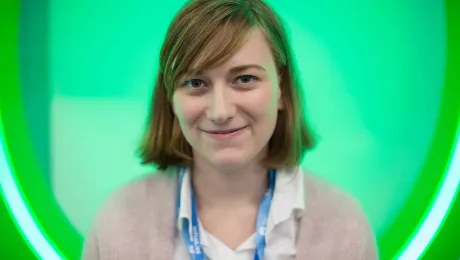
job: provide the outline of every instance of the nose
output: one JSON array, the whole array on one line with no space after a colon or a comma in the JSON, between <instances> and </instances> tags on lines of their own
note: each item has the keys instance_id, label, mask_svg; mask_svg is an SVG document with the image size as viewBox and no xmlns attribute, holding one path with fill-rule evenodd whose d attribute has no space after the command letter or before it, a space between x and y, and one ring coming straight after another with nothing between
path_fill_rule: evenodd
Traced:
<instances>
[{"instance_id":1,"label":"nose","mask_svg":"<svg viewBox=\"0 0 460 260\"><path fill-rule=\"evenodd\" d=\"M231 92L228 87L222 86L215 86L210 93L210 105L208 109L207 114L208 119L215 123L223 124L233 118L236 111L236 107L231 96Z\"/></svg>"}]
</instances>

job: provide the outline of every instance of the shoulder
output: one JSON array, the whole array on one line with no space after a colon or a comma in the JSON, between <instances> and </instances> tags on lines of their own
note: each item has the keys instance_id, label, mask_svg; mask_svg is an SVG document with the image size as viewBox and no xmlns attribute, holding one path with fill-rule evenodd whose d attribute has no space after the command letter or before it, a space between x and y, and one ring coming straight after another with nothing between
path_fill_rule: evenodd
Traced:
<instances>
[{"instance_id":1,"label":"shoulder","mask_svg":"<svg viewBox=\"0 0 460 260\"><path fill-rule=\"evenodd\" d=\"M93 220L89 233L86 237L83 252L83 259L99 259L93 255L106 256L115 255L121 259L146 259L139 255L150 251L149 247L154 242L159 242L159 233L165 237L170 236L173 229L173 224L170 220L174 217L176 182L176 174L170 171L160 172L158 171L126 184L114 191L104 202Z\"/></svg>"},{"instance_id":2,"label":"shoulder","mask_svg":"<svg viewBox=\"0 0 460 260\"><path fill-rule=\"evenodd\" d=\"M126 215L133 216L139 216L146 212L149 209L163 207L166 202L173 201L176 181L176 176L172 170L166 171L157 171L125 184L117 189L108 197L100 208L97 217L98 218L103 220L113 216L118 216L122 217Z\"/></svg>"},{"instance_id":3,"label":"shoulder","mask_svg":"<svg viewBox=\"0 0 460 260\"><path fill-rule=\"evenodd\" d=\"M114 191L105 201L105 202L101 208L101 210L115 206L118 207L127 207L131 208L136 207L142 207L142 203L149 201L149 203L156 203L156 198L160 198L172 193L175 188L176 176L172 169L167 171L156 171L125 184Z\"/></svg>"},{"instance_id":4,"label":"shoulder","mask_svg":"<svg viewBox=\"0 0 460 260\"><path fill-rule=\"evenodd\" d=\"M304 176L304 181L305 193L304 193L307 209L310 208L321 209L321 214L329 214L336 217L340 216L341 218L346 217L346 219L355 217L362 218L364 214L360 204L356 198L352 196L352 195L336 185L306 170L301 170Z\"/></svg>"},{"instance_id":5,"label":"shoulder","mask_svg":"<svg viewBox=\"0 0 460 260\"><path fill-rule=\"evenodd\" d=\"M335 185L308 171L301 169L304 176L304 184L305 190L304 194L306 211L303 223L311 229L315 229L314 233L310 230L312 235L311 239L317 240L320 236L325 239L329 239L338 246L342 246L343 251L356 256L360 255L368 258L361 258L357 257L353 259L377 259L377 247L374 233L366 215L357 199L349 193Z\"/></svg>"}]
</instances>

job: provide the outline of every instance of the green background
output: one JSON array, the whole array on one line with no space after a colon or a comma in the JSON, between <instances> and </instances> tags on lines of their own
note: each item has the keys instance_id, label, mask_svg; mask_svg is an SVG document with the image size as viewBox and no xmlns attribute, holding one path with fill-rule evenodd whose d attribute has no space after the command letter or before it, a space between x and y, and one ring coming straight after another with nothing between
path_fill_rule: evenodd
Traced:
<instances>
[{"instance_id":1,"label":"green background","mask_svg":"<svg viewBox=\"0 0 460 260\"><path fill-rule=\"evenodd\" d=\"M284 19L291 38L306 96L306 109L313 127L319 136L318 147L306 156L303 166L348 190L360 200L378 237L383 259L388 259L396 253L413 231L433 197L447 165L457 126L459 101L457 80L448 78L450 70L454 71L454 49L449 43L459 39L452 26L456 7L440 1L274 1L268 1ZM22 186L28 205L45 232L69 258L76 258L93 216L106 196L119 186L151 170L139 166L134 152L144 124L158 60L158 53L170 21L183 2L176 0L163 4L152 1L23 1L20 10L17 2L9 1L11 11L1 15L11 27L5 28L4 55L4 72L10 80L3 85L0 100L5 140L18 184ZM13 245L4 250L20 259L18 248L25 247L11 222L3 233L3 224L11 220L7 213L2 219L3 245ZM453 241L446 238L451 230L445 228L426 255L458 257L458 251L452 251ZM453 225L459 210L455 206L445 225ZM31 251L21 250L25 254L22 258L29 259Z\"/></svg>"},{"instance_id":2,"label":"green background","mask_svg":"<svg viewBox=\"0 0 460 260\"><path fill-rule=\"evenodd\" d=\"M286 20L305 90L309 118L320 138L318 148L306 157L305 165L313 171L339 184L358 196L378 233L382 233L400 209L420 172L436 125L442 92L446 49L444 4L436 0L421 5L413 1L374 1L372 5L348 1L321 1L271 1L272 5ZM50 22L49 39L49 81L51 101L51 185L58 201L79 231L86 232L91 218L103 198L114 188L144 172L133 153L144 123L160 48L169 22L184 1L168 1L167 5L151 1L119 1L81 1L70 4L64 1L51 1L49 11ZM88 192L81 193L83 186Z\"/></svg>"}]
</instances>

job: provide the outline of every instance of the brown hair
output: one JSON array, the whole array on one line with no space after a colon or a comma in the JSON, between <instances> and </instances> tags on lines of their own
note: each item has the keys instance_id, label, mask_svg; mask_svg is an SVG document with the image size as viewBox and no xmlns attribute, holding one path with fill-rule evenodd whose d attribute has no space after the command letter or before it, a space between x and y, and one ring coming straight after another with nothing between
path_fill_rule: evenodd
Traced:
<instances>
[{"instance_id":1,"label":"brown hair","mask_svg":"<svg viewBox=\"0 0 460 260\"><path fill-rule=\"evenodd\" d=\"M178 78L188 73L193 74L218 65L226 61L243 46L251 31L256 28L260 28L264 33L270 45L279 75L284 106L284 110L278 113L278 118L274 132L269 142L268 153L261 163L268 168L289 168L297 166L301 162L305 151L313 147L313 138L307 126L302 105L302 94L301 87L298 81L286 33L279 18L271 8L261 0L191 0L183 7L171 23L160 53L160 66L155 85L146 131L139 150L142 164L153 164L158 166L161 171L171 166L192 165L192 149L182 133L178 121L173 112L171 102Z\"/></svg>"}]
</instances>

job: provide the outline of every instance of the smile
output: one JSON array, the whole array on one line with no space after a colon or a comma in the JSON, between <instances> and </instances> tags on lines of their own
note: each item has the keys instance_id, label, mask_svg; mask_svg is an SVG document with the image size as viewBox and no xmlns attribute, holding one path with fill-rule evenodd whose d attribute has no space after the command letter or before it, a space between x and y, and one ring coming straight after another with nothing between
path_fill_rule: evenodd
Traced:
<instances>
[{"instance_id":1,"label":"smile","mask_svg":"<svg viewBox=\"0 0 460 260\"><path fill-rule=\"evenodd\" d=\"M213 138L219 140L225 140L234 138L241 134L248 126L245 126L245 127L230 129L226 130L208 131L202 130Z\"/></svg>"}]
</instances>

